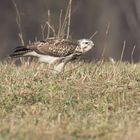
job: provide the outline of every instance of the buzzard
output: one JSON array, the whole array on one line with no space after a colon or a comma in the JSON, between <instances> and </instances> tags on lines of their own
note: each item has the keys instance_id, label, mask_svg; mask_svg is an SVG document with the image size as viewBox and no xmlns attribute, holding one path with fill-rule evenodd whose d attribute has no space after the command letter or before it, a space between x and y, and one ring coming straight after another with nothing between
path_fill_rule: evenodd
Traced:
<instances>
[{"instance_id":1,"label":"buzzard","mask_svg":"<svg viewBox=\"0 0 140 140\"><path fill-rule=\"evenodd\" d=\"M54 71L55 73L59 73L63 71L65 66L68 62L80 57L82 54L90 50L95 46L93 42L94 41L92 41L88 39L73 40L65 39L58 39L50 38L45 41L39 41L28 44L30 45L24 46L20 46L16 47L14 51L10 56L11 57L15 57L32 56L37 57L41 63L42 62L47 63L54 66Z\"/></svg>"}]
</instances>

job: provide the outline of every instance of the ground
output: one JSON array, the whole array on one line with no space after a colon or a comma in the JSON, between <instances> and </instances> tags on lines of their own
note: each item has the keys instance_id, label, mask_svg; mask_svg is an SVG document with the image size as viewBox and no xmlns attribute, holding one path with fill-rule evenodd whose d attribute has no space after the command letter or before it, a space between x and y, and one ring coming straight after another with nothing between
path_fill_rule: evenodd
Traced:
<instances>
[{"instance_id":1,"label":"ground","mask_svg":"<svg viewBox=\"0 0 140 140\"><path fill-rule=\"evenodd\" d=\"M31 140L29 139L38 140L54 139L81 140L89 139L102 140L140 140L140 64L132 64L121 62L114 62L116 63L98 61L100 62L86 63L81 62L79 63L69 64L66 69L65 73L58 75L51 74L48 70L47 66L33 62L30 64L24 62L21 66L16 66L13 64L4 63L0 65L0 136L0 140Z\"/></svg>"}]
</instances>

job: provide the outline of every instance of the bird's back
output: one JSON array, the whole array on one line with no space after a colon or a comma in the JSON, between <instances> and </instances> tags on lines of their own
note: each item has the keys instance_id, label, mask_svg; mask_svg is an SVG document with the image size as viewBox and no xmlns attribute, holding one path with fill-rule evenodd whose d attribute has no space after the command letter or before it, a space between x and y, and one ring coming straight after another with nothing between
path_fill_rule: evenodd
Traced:
<instances>
[{"instance_id":1,"label":"bird's back","mask_svg":"<svg viewBox=\"0 0 140 140\"><path fill-rule=\"evenodd\" d=\"M56 57L65 57L69 55L70 55L75 52L76 47L78 46L78 42L74 40L62 39L49 39L45 41L40 41L29 44L27 47L36 52L40 54L49 55Z\"/></svg>"}]
</instances>

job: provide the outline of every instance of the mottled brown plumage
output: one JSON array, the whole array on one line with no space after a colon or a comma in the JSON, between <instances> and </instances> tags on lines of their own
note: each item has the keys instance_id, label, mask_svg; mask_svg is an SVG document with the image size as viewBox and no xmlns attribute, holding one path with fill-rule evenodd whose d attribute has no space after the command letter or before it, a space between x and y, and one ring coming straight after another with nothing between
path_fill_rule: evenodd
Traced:
<instances>
[{"instance_id":1,"label":"mottled brown plumage","mask_svg":"<svg viewBox=\"0 0 140 140\"><path fill-rule=\"evenodd\" d=\"M26 47L38 53L39 54L50 55L56 57L65 57L75 52L76 47L78 46L78 42L73 40L63 39L59 40L61 39L49 39L46 41L41 41L33 43L32 43Z\"/></svg>"}]
</instances>

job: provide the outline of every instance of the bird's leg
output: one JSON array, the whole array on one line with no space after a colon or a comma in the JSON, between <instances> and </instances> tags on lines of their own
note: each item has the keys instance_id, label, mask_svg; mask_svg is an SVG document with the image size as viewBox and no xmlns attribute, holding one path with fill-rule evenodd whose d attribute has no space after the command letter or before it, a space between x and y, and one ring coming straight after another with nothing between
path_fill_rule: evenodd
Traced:
<instances>
[{"instance_id":1,"label":"bird's leg","mask_svg":"<svg viewBox=\"0 0 140 140\"><path fill-rule=\"evenodd\" d=\"M63 72L66 64L72 59L72 56L70 56L66 58L62 58L59 62L60 63L54 66L54 70L59 73Z\"/></svg>"},{"instance_id":2,"label":"bird's leg","mask_svg":"<svg viewBox=\"0 0 140 140\"><path fill-rule=\"evenodd\" d=\"M53 63L54 69L53 73L59 73L63 72L66 64L74 58L75 54L73 54L67 57L63 57Z\"/></svg>"},{"instance_id":3,"label":"bird's leg","mask_svg":"<svg viewBox=\"0 0 140 140\"><path fill-rule=\"evenodd\" d=\"M59 73L60 73L64 71L65 62L63 62L63 59L65 58L60 58L60 59L55 61L52 65L53 65L53 73L56 73L54 74Z\"/></svg>"},{"instance_id":4,"label":"bird's leg","mask_svg":"<svg viewBox=\"0 0 140 140\"><path fill-rule=\"evenodd\" d=\"M54 69L53 73L60 73L64 71L65 63L63 62L59 63L58 65L54 65Z\"/></svg>"}]
</instances>

